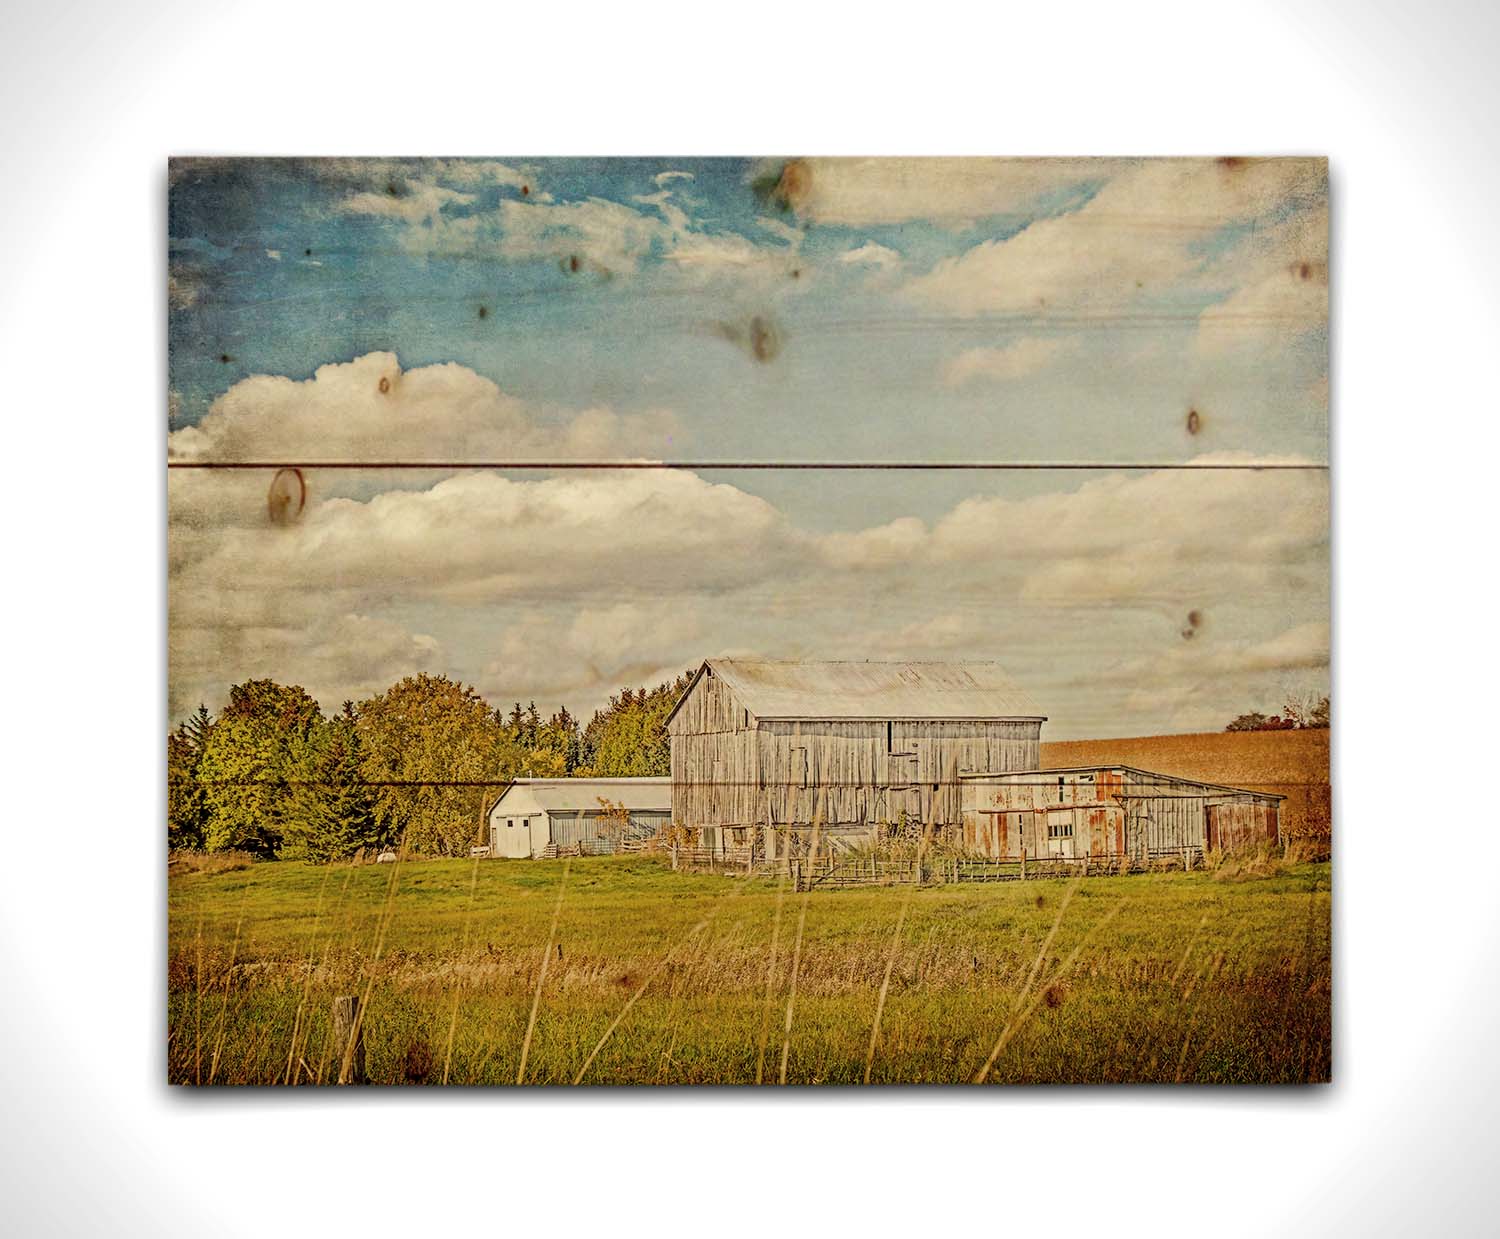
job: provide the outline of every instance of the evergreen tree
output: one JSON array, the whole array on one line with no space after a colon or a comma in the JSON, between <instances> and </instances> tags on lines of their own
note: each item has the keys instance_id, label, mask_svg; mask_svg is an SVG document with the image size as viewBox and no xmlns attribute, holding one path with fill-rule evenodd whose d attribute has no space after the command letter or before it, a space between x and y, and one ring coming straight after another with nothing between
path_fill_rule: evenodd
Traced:
<instances>
[{"instance_id":1,"label":"evergreen tree","mask_svg":"<svg viewBox=\"0 0 1500 1239\"><path fill-rule=\"evenodd\" d=\"M212 726L213 719L205 704L201 703L196 712L181 725L186 734L200 754L207 742L209 732Z\"/></svg>"},{"instance_id":2,"label":"evergreen tree","mask_svg":"<svg viewBox=\"0 0 1500 1239\"><path fill-rule=\"evenodd\" d=\"M576 773L581 763L581 737L577 722L564 705L549 719L545 730L548 746L561 754L565 774L571 776Z\"/></svg>"},{"instance_id":3,"label":"evergreen tree","mask_svg":"<svg viewBox=\"0 0 1500 1239\"><path fill-rule=\"evenodd\" d=\"M638 690L625 689L611 700L606 710L595 713L582 738L582 753L588 772L597 777L624 777L665 776L670 773L670 748L664 722L691 678L690 672L648 690L643 687Z\"/></svg>"},{"instance_id":4,"label":"evergreen tree","mask_svg":"<svg viewBox=\"0 0 1500 1239\"><path fill-rule=\"evenodd\" d=\"M168 736L168 848L198 850L204 847L208 815L208 804L199 774L204 751L212 724L212 717L201 703L198 711Z\"/></svg>"},{"instance_id":5,"label":"evergreen tree","mask_svg":"<svg viewBox=\"0 0 1500 1239\"><path fill-rule=\"evenodd\" d=\"M308 781L297 788L292 799L293 808L284 827L281 856L301 858L313 863L324 863L350 856L363 847L373 847L385 842L377 824L374 795L364 781L358 725L352 701L346 701L340 714L310 732L297 746L299 765L307 771Z\"/></svg>"}]
</instances>

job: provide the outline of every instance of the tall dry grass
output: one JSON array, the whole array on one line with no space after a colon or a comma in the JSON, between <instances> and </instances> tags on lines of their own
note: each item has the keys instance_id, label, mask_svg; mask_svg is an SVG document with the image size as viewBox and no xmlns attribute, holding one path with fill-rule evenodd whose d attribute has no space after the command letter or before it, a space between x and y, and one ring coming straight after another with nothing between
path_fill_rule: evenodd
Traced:
<instances>
[{"instance_id":1,"label":"tall dry grass","mask_svg":"<svg viewBox=\"0 0 1500 1239\"><path fill-rule=\"evenodd\" d=\"M1302 867L1227 882L1210 873L1135 876L1071 887L1058 881L799 893L800 950L785 922L786 880L677 874L655 861L605 858L562 862L403 862L398 874L361 866L320 871L285 864L171 880L169 1075L181 1082L331 1083L346 1072L327 1017L334 994L362 994L369 1075L379 1082L729 1082L844 1083L975 1079L1026 1082L1045 1079L1268 1080L1327 1078L1329 971L1326 867ZM780 994L779 1046L772 1050L769 1015Z\"/></svg>"}]
</instances>

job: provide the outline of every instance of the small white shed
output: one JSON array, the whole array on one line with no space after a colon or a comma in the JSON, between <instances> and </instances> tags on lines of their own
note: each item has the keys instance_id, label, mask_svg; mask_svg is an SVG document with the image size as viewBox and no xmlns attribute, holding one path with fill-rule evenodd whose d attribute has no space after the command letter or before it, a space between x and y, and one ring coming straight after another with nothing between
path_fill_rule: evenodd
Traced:
<instances>
[{"instance_id":1,"label":"small white shed","mask_svg":"<svg viewBox=\"0 0 1500 1239\"><path fill-rule=\"evenodd\" d=\"M577 846L590 855L613 852L621 838L652 836L671 819L671 780L665 777L629 778L518 778L507 786L489 813L490 857L515 858L555 855L562 848ZM628 814L628 823L610 821L611 806L621 806Z\"/></svg>"}]
</instances>

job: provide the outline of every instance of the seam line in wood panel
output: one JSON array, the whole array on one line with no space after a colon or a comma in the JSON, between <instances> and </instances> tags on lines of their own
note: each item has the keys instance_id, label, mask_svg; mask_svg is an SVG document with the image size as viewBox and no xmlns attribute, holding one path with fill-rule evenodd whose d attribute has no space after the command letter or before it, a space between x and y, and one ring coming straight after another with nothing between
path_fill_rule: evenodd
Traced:
<instances>
[{"instance_id":1,"label":"seam line in wood panel","mask_svg":"<svg viewBox=\"0 0 1500 1239\"><path fill-rule=\"evenodd\" d=\"M507 471L598 470L677 470L700 471L726 470L931 471L1062 471L1119 470L1238 471L1265 472L1288 471L1329 471L1329 463L1303 462L1271 462L1267 463L1139 461L1135 462L913 462L877 461L501 461L494 460L436 461L385 460L359 461L258 460L254 461L167 461L168 469L214 470L263 470L287 468L345 470L500 470Z\"/></svg>"},{"instance_id":2,"label":"seam line in wood panel","mask_svg":"<svg viewBox=\"0 0 1500 1239\"><path fill-rule=\"evenodd\" d=\"M485 780L371 780L367 781L230 779L198 780L202 785L220 787L253 786L283 787L288 789L336 786L352 786L378 788L504 788L513 783L526 783L542 781L531 776L517 776L514 780L501 777ZM1006 778L1007 787L1039 787L1056 790L1056 780L1022 781L1007 777L1004 772L975 772L971 777L954 780L905 779L879 785L903 787L918 784L923 786L962 787L971 781L986 778ZM784 780L683 780L702 786L735 787L751 787L762 790L774 790L789 786ZM1257 786L1304 787L1328 787L1328 780L1270 780L1258 780ZM857 788L871 785L861 780L823 780L818 785L833 788ZM590 783L624 776L555 776L552 781ZM1230 788L1230 785L1214 784L1196 779L1161 776L1171 781ZM670 775L654 776L629 776L669 781ZM1100 768L1109 768L1112 763L1103 763ZM1070 802L1055 807L1073 807ZM1169 793L1160 798L1176 798ZM807 790L799 785L795 790Z\"/></svg>"}]
</instances>

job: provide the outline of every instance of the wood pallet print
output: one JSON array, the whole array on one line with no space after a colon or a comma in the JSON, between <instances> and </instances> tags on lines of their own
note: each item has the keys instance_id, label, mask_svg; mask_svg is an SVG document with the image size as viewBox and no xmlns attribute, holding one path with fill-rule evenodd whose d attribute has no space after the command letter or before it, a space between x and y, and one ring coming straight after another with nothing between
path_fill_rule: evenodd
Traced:
<instances>
[{"instance_id":1,"label":"wood pallet print","mask_svg":"<svg viewBox=\"0 0 1500 1239\"><path fill-rule=\"evenodd\" d=\"M378 158L173 160L168 185L168 1081L187 1086L1310 1084L1331 1079L1328 167L1322 158Z\"/></svg>"}]
</instances>

